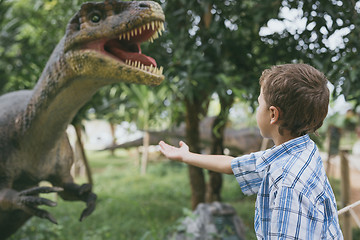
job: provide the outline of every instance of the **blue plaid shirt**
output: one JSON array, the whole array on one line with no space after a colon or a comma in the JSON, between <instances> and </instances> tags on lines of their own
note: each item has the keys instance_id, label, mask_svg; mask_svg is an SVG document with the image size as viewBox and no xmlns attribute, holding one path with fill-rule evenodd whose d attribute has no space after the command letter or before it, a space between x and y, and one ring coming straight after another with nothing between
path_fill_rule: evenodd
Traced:
<instances>
[{"instance_id":1,"label":"blue plaid shirt","mask_svg":"<svg viewBox=\"0 0 360 240\"><path fill-rule=\"evenodd\" d=\"M231 166L234 174L244 194L257 194L254 224L257 239L343 239L342 233L339 225L336 202L332 189L327 178L319 152L314 142L310 139L308 135L304 135L267 150L246 155L233 159Z\"/></svg>"}]
</instances>

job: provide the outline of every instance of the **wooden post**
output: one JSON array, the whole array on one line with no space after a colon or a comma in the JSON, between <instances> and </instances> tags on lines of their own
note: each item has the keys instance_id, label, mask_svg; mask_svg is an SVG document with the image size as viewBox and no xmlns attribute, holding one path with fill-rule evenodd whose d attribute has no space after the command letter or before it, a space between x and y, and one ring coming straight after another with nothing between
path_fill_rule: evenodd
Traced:
<instances>
[{"instance_id":1,"label":"wooden post","mask_svg":"<svg viewBox=\"0 0 360 240\"><path fill-rule=\"evenodd\" d=\"M350 194L351 190L350 179L349 165L347 156L347 152L346 150L342 150L340 151L341 169L341 199L342 207L343 207L347 206L350 202ZM345 212L342 217L342 228L344 239L345 240L352 240L351 216L350 212Z\"/></svg>"},{"instance_id":2,"label":"wooden post","mask_svg":"<svg viewBox=\"0 0 360 240\"><path fill-rule=\"evenodd\" d=\"M262 151L266 150L269 144L270 139L268 138L263 138L260 150Z\"/></svg>"},{"instance_id":3,"label":"wooden post","mask_svg":"<svg viewBox=\"0 0 360 240\"><path fill-rule=\"evenodd\" d=\"M77 139L78 143L79 141L80 150L81 156L82 154L82 159L84 164L87 176L88 182L89 184L93 185L93 182L91 170L89 165L88 160L85 153L84 146L82 142L82 136L81 132L82 128L81 125L77 124L78 125L74 125L76 131Z\"/></svg>"}]
</instances>

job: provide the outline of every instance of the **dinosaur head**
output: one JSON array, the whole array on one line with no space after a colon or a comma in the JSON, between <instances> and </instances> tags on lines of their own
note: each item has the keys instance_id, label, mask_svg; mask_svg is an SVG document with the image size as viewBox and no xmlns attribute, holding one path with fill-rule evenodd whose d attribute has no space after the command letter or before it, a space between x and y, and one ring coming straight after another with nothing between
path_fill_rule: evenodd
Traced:
<instances>
[{"instance_id":1,"label":"dinosaur head","mask_svg":"<svg viewBox=\"0 0 360 240\"><path fill-rule=\"evenodd\" d=\"M163 68L158 66L154 59L146 55L142 54L140 44L147 41L151 42L158 37L164 29L164 22L165 18L162 10L159 4L151 1L141 1L127 2L112 0L106 0L108 1L95 3L93 2L84 3L81 7L80 11L71 19L67 27L64 45L64 55L66 60L77 75L94 79L100 84L106 84L120 82L125 82L152 85L157 85L161 83L164 78L162 73Z\"/></svg>"}]
</instances>

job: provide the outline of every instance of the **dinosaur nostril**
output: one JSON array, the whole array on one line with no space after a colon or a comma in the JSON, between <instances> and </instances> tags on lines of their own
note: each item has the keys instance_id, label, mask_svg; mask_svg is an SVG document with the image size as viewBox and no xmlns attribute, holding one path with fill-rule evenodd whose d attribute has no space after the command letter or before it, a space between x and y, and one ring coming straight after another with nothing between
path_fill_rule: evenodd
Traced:
<instances>
[{"instance_id":1,"label":"dinosaur nostril","mask_svg":"<svg viewBox=\"0 0 360 240\"><path fill-rule=\"evenodd\" d=\"M139 7L142 8L150 8L150 5L147 3L143 3L143 2L139 4Z\"/></svg>"}]
</instances>

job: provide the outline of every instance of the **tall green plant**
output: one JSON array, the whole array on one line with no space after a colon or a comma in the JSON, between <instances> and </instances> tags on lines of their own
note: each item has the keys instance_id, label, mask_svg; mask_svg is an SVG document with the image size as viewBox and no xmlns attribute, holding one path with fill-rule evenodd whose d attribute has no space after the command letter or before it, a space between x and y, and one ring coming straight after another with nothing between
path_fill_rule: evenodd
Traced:
<instances>
[{"instance_id":1,"label":"tall green plant","mask_svg":"<svg viewBox=\"0 0 360 240\"><path fill-rule=\"evenodd\" d=\"M140 172L144 175L146 171L148 159L148 152L150 140L149 130L153 129L161 125L165 119L162 118L161 114L164 107L163 100L166 99L168 90L162 86L154 88L150 88L144 85L127 85L123 84L122 88L124 92L127 96L128 100L125 104L125 110L132 121L136 123L137 127L144 132L143 137L143 148L141 160L141 168Z\"/></svg>"}]
</instances>

